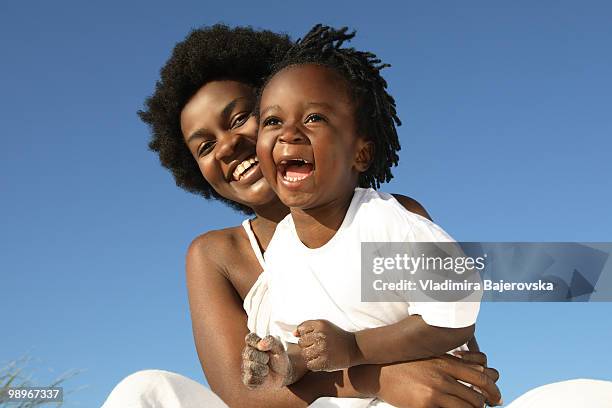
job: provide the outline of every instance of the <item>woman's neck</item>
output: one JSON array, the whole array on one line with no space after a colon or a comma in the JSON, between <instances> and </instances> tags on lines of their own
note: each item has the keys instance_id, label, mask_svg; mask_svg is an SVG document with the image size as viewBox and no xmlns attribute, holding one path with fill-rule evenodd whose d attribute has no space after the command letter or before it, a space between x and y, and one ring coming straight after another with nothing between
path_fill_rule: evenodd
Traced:
<instances>
[{"instance_id":1,"label":"woman's neck","mask_svg":"<svg viewBox=\"0 0 612 408\"><path fill-rule=\"evenodd\" d=\"M291 211L297 234L302 243L309 248L317 248L321 247L331 240L342 224L346 215L354 194L354 190L352 190L332 201L318 207L304 210L292 207Z\"/></svg>"},{"instance_id":2,"label":"woman's neck","mask_svg":"<svg viewBox=\"0 0 612 408\"><path fill-rule=\"evenodd\" d=\"M250 223L254 234L262 250L265 251L273 235L277 225L289 212L289 209L276 198L274 201L263 206L253 208L255 215L255 219Z\"/></svg>"}]
</instances>

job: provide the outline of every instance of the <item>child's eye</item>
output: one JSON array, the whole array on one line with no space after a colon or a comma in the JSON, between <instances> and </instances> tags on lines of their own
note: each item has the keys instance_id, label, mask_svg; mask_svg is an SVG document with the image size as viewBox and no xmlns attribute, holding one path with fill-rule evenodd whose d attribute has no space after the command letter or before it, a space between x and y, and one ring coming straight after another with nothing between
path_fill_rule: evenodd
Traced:
<instances>
[{"instance_id":1,"label":"child's eye","mask_svg":"<svg viewBox=\"0 0 612 408\"><path fill-rule=\"evenodd\" d=\"M205 155L209 153L214 148L215 142L213 141L206 141L201 144L198 148L197 152L197 156L200 157Z\"/></svg>"},{"instance_id":2,"label":"child's eye","mask_svg":"<svg viewBox=\"0 0 612 408\"><path fill-rule=\"evenodd\" d=\"M270 118L266 118L263 122L263 125L264 127L269 126L275 126L280 124L281 123L279 119L274 117L268 117Z\"/></svg>"},{"instance_id":3,"label":"child's eye","mask_svg":"<svg viewBox=\"0 0 612 408\"><path fill-rule=\"evenodd\" d=\"M250 118L251 114L250 112L245 112L237 115L234 118L230 125L231 129L234 129L239 127L246 123L249 118Z\"/></svg>"},{"instance_id":4,"label":"child's eye","mask_svg":"<svg viewBox=\"0 0 612 408\"><path fill-rule=\"evenodd\" d=\"M326 120L325 119L322 115L314 113L312 114L311 114L306 117L305 123L311 123L318 122Z\"/></svg>"}]
</instances>

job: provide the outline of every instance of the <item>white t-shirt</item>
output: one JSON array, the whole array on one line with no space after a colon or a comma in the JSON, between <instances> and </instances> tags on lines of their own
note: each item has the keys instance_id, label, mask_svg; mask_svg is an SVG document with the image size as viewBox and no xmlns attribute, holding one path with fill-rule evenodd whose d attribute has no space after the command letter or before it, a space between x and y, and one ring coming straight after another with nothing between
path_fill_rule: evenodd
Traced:
<instances>
[{"instance_id":1,"label":"white t-shirt","mask_svg":"<svg viewBox=\"0 0 612 408\"><path fill-rule=\"evenodd\" d=\"M361 242L453 242L452 238L438 226L425 218L406 210L393 196L370 189L357 188L342 224L336 234L324 246L314 249L306 247L299 239L291 216L289 215L279 223L266 252L266 272L268 279L271 311L270 322L270 333L281 338L285 342L297 342L292 333L299 324L306 320L319 319L327 320L350 332L393 324L413 314L420 314L425 322L432 326L456 328L469 326L475 323L479 309L479 302L361 302Z\"/></svg>"}]
</instances>

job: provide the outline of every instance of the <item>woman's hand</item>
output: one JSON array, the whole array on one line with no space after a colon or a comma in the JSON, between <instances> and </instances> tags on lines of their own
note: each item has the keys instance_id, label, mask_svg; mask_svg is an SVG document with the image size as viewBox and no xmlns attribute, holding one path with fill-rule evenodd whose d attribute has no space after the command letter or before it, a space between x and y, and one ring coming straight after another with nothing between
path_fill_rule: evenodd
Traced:
<instances>
[{"instance_id":1,"label":"woman's hand","mask_svg":"<svg viewBox=\"0 0 612 408\"><path fill-rule=\"evenodd\" d=\"M453 356L448 356L383 366L379 370L379 388L375 395L396 407L417 408L445 407L460 408L482 408L486 403L493 406L502 404L501 395L495 383L500 376L495 369L485 368L486 357L483 353L473 352L464 352L461 359ZM480 392L459 382L459 380L479 388Z\"/></svg>"}]
</instances>

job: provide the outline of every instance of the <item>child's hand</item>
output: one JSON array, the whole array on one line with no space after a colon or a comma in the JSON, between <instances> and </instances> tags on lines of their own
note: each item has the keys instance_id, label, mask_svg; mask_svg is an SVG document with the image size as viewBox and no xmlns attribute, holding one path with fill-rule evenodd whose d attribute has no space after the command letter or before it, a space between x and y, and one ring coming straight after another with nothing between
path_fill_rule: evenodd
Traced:
<instances>
[{"instance_id":1,"label":"child's hand","mask_svg":"<svg viewBox=\"0 0 612 408\"><path fill-rule=\"evenodd\" d=\"M266 336L263 340L254 333L249 333L245 338L246 345L242 354L242 380L245 385L251 389L264 388L280 388L291 383L292 375L292 366L287 353L279 339L272 336Z\"/></svg>"},{"instance_id":2,"label":"child's hand","mask_svg":"<svg viewBox=\"0 0 612 408\"><path fill-rule=\"evenodd\" d=\"M357 365L357 357L359 350L353 333L345 331L337 326L326 320L311 320L303 322L299 325L294 333L295 336L299 338L298 344L308 369L312 371L333 371Z\"/></svg>"}]
</instances>

